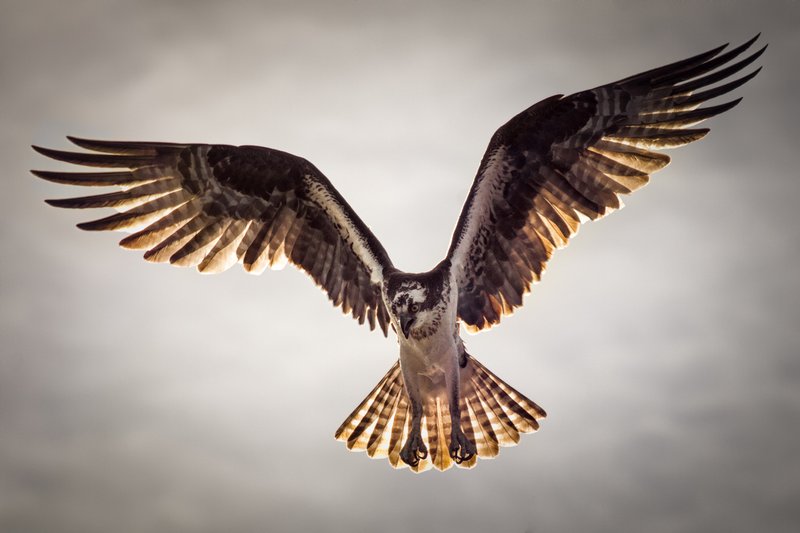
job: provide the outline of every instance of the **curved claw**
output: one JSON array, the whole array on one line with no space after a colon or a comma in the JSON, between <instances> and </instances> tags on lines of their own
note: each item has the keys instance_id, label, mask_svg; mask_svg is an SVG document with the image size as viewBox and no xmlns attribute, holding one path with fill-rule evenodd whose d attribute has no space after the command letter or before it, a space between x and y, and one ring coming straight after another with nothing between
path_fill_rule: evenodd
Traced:
<instances>
[{"instance_id":1,"label":"curved claw","mask_svg":"<svg viewBox=\"0 0 800 533\"><path fill-rule=\"evenodd\" d=\"M401 460L413 468L417 467L422 459L423 460L428 459L428 451L424 444L421 436L417 431L416 433L412 432L400 453Z\"/></svg>"},{"instance_id":2,"label":"curved claw","mask_svg":"<svg viewBox=\"0 0 800 533\"><path fill-rule=\"evenodd\" d=\"M477 452L475 445L460 431L454 435L449 450L450 456L456 464L460 464L471 459Z\"/></svg>"},{"instance_id":3,"label":"curved claw","mask_svg":"<svg viewBox=\"0 0 800 533\"><path fill-rule=\"evenodd\" d=\"M450 455L456 464L460 464L463 462L468 461L476 454L469 451L463 452L463 450L460 446L457 450L451 450Z\"/></svg>"}]
</instances>

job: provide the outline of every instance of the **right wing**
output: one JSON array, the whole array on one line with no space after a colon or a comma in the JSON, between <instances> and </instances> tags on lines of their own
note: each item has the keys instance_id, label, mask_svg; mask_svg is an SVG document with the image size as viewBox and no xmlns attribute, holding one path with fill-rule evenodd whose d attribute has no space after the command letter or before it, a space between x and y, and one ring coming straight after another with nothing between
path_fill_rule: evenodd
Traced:
<instances>
[{"instance_id":1,"label":"right wing","mask_svg":"<svg viewBox=\"0 0 800 533\"><path fill-rule=\"evenodd\" d=\"M252 146L99 141L69 138L72 142L93 152L77 153L33 147L37 152L56 160L93 167L112 168L116 171L83 173L32 171L36 176L52 182L86 186L120 186L121 191L82 197L47 201L50 205L66 208L116 208L120 213L77 225L83 230L121 230L136 231L119 242L126 249L146 249L145 259L152 262L167 262L179 266L196 266L200 272L214 273L223 271L240 261L247 272L259 274L268 266L279 269L287 260L307 273L326 292L333 303L362 323L367 320L372 330L377 322L386 336L390 319L382 300L380 287L385 271L394 267L380 243L318 168L302 158L278 150Z\"/></svg>"},{"instance_id":2,"label":"right wing","mask_svg":"<svg viewBox=\"0 0 800 533\"><path fill-rule=\"evenodd\" d=\"M732 61L752 45L757 37L723 54L724 46L696 56L566 97L557 94L526 109L497 130L485 154L459 220L448 255L455 269L459 288L458 317L471 332L491 327L523 304L523 297L540 277L554 249L565 247L584 219L596 220L621 206L620 197L647 184L650 174L667 165L670 157L655 150L680 146L702 138L710 130L693 126L735 106L740 99L712 106L699 107L704 102L732 91L756 75L760 69L738 78L729 79L760 57L766 46L736 62Z\"/></svg>"}]
</instances>

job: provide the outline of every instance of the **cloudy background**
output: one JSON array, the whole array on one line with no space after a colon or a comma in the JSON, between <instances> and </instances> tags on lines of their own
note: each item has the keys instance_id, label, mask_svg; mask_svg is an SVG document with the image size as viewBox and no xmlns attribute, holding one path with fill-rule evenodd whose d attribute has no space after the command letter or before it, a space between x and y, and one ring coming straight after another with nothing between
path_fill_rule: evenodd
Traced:
<instances>
[{"instance_id":1,"label":"cloudy background","mask_svg":"<svg viewBox=\"0 0 800 533\"><path fill-rule=\"evenodd\" d=\"M9 2L4 3L0 27L0 157L5 172L0 197L0 530L12 532L276 531L787 532L800 528L800 234L796 220L800 31L798 2L420 2L382 6L374 2ZM760 30L769 44L762 74L738 91L744 103L710 122L713 132L706 140L673 152L674 162L612 217L584 228L569 249L559 252L523 310L490 333L468 338L470 350L489 367L549 411L541 431L472 470L416 475L344 450L332 432L395 360L396 344L342 316L304 276L291 268L252 278L237 268L215 277L146 262L115 246L119 234L86 234L73 228L92 214L51 209L41 201L82 192L33 179L28 168L64 168L30 151L30 143L65 149L65 136L266 145L305 156L325 172L385 245L397 266L410 271L427 270L442 257L480 157L492 132L515 113L548 95L578 91L729 42L742 42Z\"/></svg>"}]
</instances>

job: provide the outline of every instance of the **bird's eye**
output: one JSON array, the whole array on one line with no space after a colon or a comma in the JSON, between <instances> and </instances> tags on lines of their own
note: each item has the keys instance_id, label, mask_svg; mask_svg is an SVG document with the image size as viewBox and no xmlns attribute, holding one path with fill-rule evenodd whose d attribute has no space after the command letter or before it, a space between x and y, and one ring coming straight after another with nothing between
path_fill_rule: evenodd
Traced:
<instances>
[{"instance_id":1,"label":"bird's eye","mask_svg":"<svg viewBox=\"0 0 800 533\"><path fill-rule=\"evenodd\" d=\"M413 303L410 308L411 312L413 313L417 313L419 310L419 304L415 303Z\"/></svg>"}]
</instances>

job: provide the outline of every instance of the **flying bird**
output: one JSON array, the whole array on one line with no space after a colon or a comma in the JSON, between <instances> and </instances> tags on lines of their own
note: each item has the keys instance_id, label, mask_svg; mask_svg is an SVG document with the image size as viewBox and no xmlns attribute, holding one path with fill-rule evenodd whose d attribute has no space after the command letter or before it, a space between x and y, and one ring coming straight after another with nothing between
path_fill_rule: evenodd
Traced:
<instances>
[{"instance_id":1,"label":"flying bird","mask_svg":"<svg viewBox=\"0 0 800 533\"><path fill-rule=\"evenodd\" d=\"M760 69L735 77L762 54L766 46L738 60L759 36L726 52L727 44L696 56L568 96L556 95L532 105L501 126L492 137L459 217L446 258L428 272L410 273L396 269L381 243L323 174L306 159L275 149L253 146L106 141L68 138L87 152L68 152L33 146L36 151L55 160L107 170L96 172L31 171L38 177L57 183L86 186L119 186L119 191L46 202L61 208L115 208L118 213L77 225L84 230L124 230L132 232L119 243L124 248L146 250L143 258L216 274L240 262L248 273L258 273L290 263L305 271L341 311L387 335L390 328L398 335L399 359L334 434L348 449L365 451L371 457L387 457L392 466L420 472L428 469L473 468L478 458L496 457L500 447L517 444L521 434L536 431L546 411L483 366L466 350L459 327L475 332L490 328L523 304L523 296L538 282L553 251L566 245L584 221L598 219L621 207L620 197L645 186L651 174L667 165L670 157L656 150L681 146L704 137L710 130L694 126L737 105L742 98L701 108L707 100L729 93L755 76Z\"/></svg>"}]
</instances>

